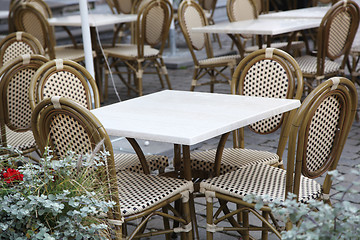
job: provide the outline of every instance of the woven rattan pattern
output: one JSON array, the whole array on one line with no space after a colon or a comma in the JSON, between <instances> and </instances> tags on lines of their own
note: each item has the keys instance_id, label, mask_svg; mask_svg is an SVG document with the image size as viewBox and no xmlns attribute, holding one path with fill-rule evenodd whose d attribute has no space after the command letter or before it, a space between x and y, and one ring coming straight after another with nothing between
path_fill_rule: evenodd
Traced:
<instances>
[{"instance_id":1,"label":"woven rattan pattern","mask_svg":"<svg viewBox=\"0 0 360 240\"><path fill-rule=\"evenodd\" d=\"M331 151L334 140L338 127L338 122L340 118L340 104L338 99L333 96L326 98L317 109L311 121L309 134L308 141L306 149L306 164L309 171L315 171L321 168L327 159Z\"/></svg>"},{"instance_id":2,"label":"woven rattan pattern","mask_svg":"<svg viewBox=\"0 0 360 240\"><path fill-rule=\"evenodd\" d=\"M4 64L9 61L21 55L28 54L34 54L34 52L32 48L26 43L21 41L16 41L18 42L14 42L8 45L5 51L3 56L2 63Z\"/></svg>"},{"instance_id":3,"label":"woven rattan pattern","mask_svg":"<svg viewBox=\"0 0 360 240\"><path fill-rule=\"evenodd\" d=\"M31 33L34 37L36 37L44 48L44 50L47 46L46 45L46 34L43 30L42 27L43 25L40 20L35 14L31 13L25 13L24 16L22 24L23 24L25 32Z\"/></svg>"},{"instance_id":4,"label":"woven rattan pattern","mask_svg":"<svg viewBox=\"0 0 360 240\"><path fill-rule=\"evenodd\" d=\"M122 170L130 171L132 172L143 173L143 169L139 160L139 159L136 154L115 154L114 156L115 166L117 171ZM159 155L147 155L145 157L149 167L149 170L152 172L160 169L164 170L168 165L169 167L168 159L167 157Z\"/></svg>"},{"instance_id":5,"label":"woven rattan pattern","mask_svg":"<svg viewBox=\"0 0 360 240\"><path fill-rule=\"evenodd\" d=\"M205 45L205 35L202 33L195 33L188 31L192 28L205 26L204 20L201 17L194 6L188 6L185 11L184 14L184 19L186 26L186 30L190 39L194 49L199 50L203 49Z\"/></svg>"},{"instance_id":6,"label":"woven rattan pattern","mask_svg":"<svg viewBox=\"0 0 360 240\"><path fill-rule=\"evenodd\" d=\"M350 31L351 20L352 18L349 14L349 12L342 12L337 15L334 18L330 27L329 34L329 45L328 50L331 56L337 56L341 54L345 44L346 44L347 38Z\"/></svg>"},{"instance_id":7,"label":"woven rattan pattern","mask_svg":"<svg viewBox=\"0 0 360 240\"><path fill-rule=\"evenodd\" d=\"M25 69L23 68L19 69L14 75L9 83L7 94L9 121L12 126L16 128L23 129L28 129L30 126L31 115L31 111L28 94L29 85L32 77L35 73L37 69L26 67Z\"/></svg>"},{"instance_id":8,"label":"woven rattan pattern","mask_svg":"<svg viewBox=\"0 0 360 240\"><path fill-rule=\"evenodd\" d=\"M296 60L298 63L300 67L300 68L304 74L311 74L313 75L317 73L317 57L306 55L298 58L296 58ZM324 67L324 72L325 74L334 73L338 71L340 67L340 65L338 62L327 60L325 60Z\"/></svg>"},{"instance_id":9,"label":"woven rattan pattern","mask_svg":"<svg viewBox=\"0 0 360 240\"><path fill-rule=\"evenodd\" d=\"M88 101L85 88L82 83L80 79L74 74L68 71L56 71L48 77L43 89L43 97L46 98L46 97L59 96L65 97L73 100L78 103L85 108L89 108Z\"/></svg>"},{"instance_id":10,"label":"woven rattan pattern","mask_svg":"<svg viewBox=\"0 0 360 240\"><path fill-rule=\"evenodd\" d=\"M76 152L74 153L78 154L86 154L92 152L91 140L89 136L84 127L80 124L78 120L68 115L64 114L58 114L53 117L50 126L50 136L51 140L54 145L57 156L61 157L65 157L68 151Z\"/></svg>"},{"instance_id":11,"label":"woven rattan pattern","mask_svg":"<svg viewBox=\"0 0 360 240\"><path fill-rule=\"evenodd\" d=\"M242 168L237 170L205 181L201 183L200 187L206 187L206 189L211 190L232 196L243 197L247 195L253 194L257 196L268 196L270 201L275 199L284 200L285 196L286 174L286 170L277 168L263 164L257 164ZM299 201L306 202L311 199L318 199L321 195L321 185L311 179L302 176L299 197Z\"/></svg>"},{"instance_id":12,"label":"woven rattan pattern","mask_svg":"<svg viewBox=\"0 0 360 240\"><path fill-rule=\"evenodd\" d=\"M122 216L127 216L141 211L146 209L179 193L187 189L192 188L192 182L184 180L141 174L134 173L126 171L119 171L117 174L118 179L119 193L121 212Z\"/></svg>"},{"instance_id":13,"label":"woven rattan pattern","mask_svg":"<svg viewBox=\"0 0 360 240\"><path fill-rule=\"evenodd\" d=\"M289 85L288 84L288 77L286 69L278 62L274 60L265 59L259 61L252 66L247 73L244 82L244 95L264 97L275 98L286 98L288 94ZM282 114L280 114L273 117L266 119L260 121L256 123L250 125L250 128L256 132L265 133L271 132L278 127L281 122Z\"/></svg>"},{"instance_id":14,"label":"woven rattan pattern","mask_svg":"<svg viewBox=\"0 0 360 240\"><path fill-rule=\"evenodd\" d=\"M17 132L13 131L6 126L5 125L6 138L6 142L7 146L11 146L22 151L32 148L36 147L36 143L32 133L32 131L21 132Z\"/></svg>"},{"instance_id":15,"label":"woven rattan pattern","mask_svg":"<svg viewBox=\"0 0 360 240\"><path fill-rule=\"evenodd\" d=\"M153 46L160 42L162 38L162 35L164 30L165 24L164 20L165 16L164 10L160 6L156 6L156 7L151 8L146 16L146 27L145 25L146 33L146 41L149 45Z\"/></svg>"}]
</instances>

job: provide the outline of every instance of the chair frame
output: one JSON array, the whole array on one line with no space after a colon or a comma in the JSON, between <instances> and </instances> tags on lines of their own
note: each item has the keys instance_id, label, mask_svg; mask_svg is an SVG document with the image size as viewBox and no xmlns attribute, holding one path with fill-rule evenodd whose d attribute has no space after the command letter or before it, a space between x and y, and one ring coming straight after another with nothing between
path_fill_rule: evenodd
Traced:
<instances>
[{"instance_id":1,"label":"chair frame","mask_svg":"<svg viewBox=\"0 0 360 240\"><path fill-rule=\"evenodd\" d=\"M230 77L233 74L234 68L237 63L237 59L240 59L240 56L235 55L229 56L228 60L224 59L228 56L223 56L224 60L219 62L216 62L219 58L214 57L213 50L209 35L208 33L190 33L186 25L186 20L184 15L187 10L187 8L191 7L195 9L202 24L204 26L208 25L208 21L205 15L201 6L192 0L190 1L182 1L179 6L178 13L178 20L185 39L193 60L195 66L191 86L190 91L194 91L196 86L210 85L210 92L214 92L214 85L218 83L222 83L229 84L232 79L222 72L228 68L230 68ZM200 60L198 60L195 52L203 50L204 48L206 52L207 59L214 59L214 63L204 64L202 65ZM202 35L202 42L194 43L191 38L191 34L199 36ZM209 74L210 81L202 83L198 83L198 80ZM218 80L217 77L221 77L225 80Z\"/></svg>"},{"instance_id":2,"label":"chair frame","mask_svg":"<svg viewBox=\"0 0 360 240\"><path fill-rule=\"evenodd\" d=\"M50 128L49 127L52 118L58 114L66 115L76 120L85 130L90 138L92 149L100 147L102 150L106 150L109 154L106 161L107 169L106 173L108 181L110 198L116 204L111 211L108 212L108 220L111 225L114 225L116 235L116 239L123 239L124 235L127 235L126 224L128 222L141 218L141 221L128 239L132 239L142 237L148 237L161 234L170 234L176 230L170 229L160 230L156 232L143 233L144 228L148 220L153 216L158 215L166 219L172 219L181 222L184 226L178 229L186 239L190 239L192 234L192 230L188 230L186 226L191 224L189 202L187 198L188 190L186 190L182 193L177 194L161 202L155 204L151 207L138 213L123 217L121 213L120 206L118 184L115 167L113 149L108 135L100 122L90 111L71 100L61 97L52 97L44 100L38 104L34 110L31 121L31 125L33 130L35 139L39 146L41 151L44 152L46 146L54 147L49 139ZM130 141L147 173L149 173L144 155L135 141ZM183 199L184 217L181 217L168 203ZM158 211L159 208L165 210L169 209L175 213L174 217L164 212ZM164 222L166 228L170 228L168 222Z\"/></svg>"},{"instance_id":3,"label":"chair frame","mask_svg":"<svg viewBox=\"0 0 360 240\"><path fill-rule=\"evenodd\" d=\"M16 56L15 55L12 51L11 53L8 52L10 47L14 46L14 44L23 44L27 46L29 52L25 51L21 54L17 54L17 55L21 55L29 53L30 54L35 54L44 55L45 53L43 48L41 44L35 37L28 33L24 32L15 32L8 35L3 39L0 42L0 69L4 64L4 56L5 56L9 54ZM8 61L14 59L11 57L6 57L9 58Z\"/></svg>"},{"instance_id":4,"label":"chair frame","mask_svg":"<svg viewBox=\"0 0 360 240\"><path fill-rule=\"evenodd\" d=\"M317 178L325 173L336 169L342 151L356 113L357 101L357 92L353 83L348 79L341 77L335 77L322 83L308 95L294 116L290 131L289 142L287 169L278 171L286 171L286 176L285 199L290 192L298 196L300 191L300 184L302 175L311 178ZM238 197L221 193L203 188L202 192L207 196L207 224L210 225L216 224L226 219L230 220L234 227L230 228L223 228L224 231L237 231L243 234L243 239L249 239L249 231L262 231L263 237L267 237L268 231L274 232L281 239L281 231L275 220L271 214L271 209L265 204L260 210L262 214L255 210L255 206L256 202L250 203ZM327 156L323 156L324 162L317 170L312 171L307 168L306 161L307 156L306 153L308 133L308 129L316 110L324 100L334 96L339 99L340 107L340 111L338 125L339 130L334 137L332 146L337 146L333 148ZM326 174L322 192L324 201L330 203L329 194L332 182L330 174ZM252 213L264 224L260 227L249 227L248 212ZM221 206L217 212L213 215L213 204L212 199L215 197L221 201ZM232 202L242 206L231 213L225 204L228 202ZM233 218L234 214L243 213L243 226L240 226ZM223 217L217 218L219 213L224 208L227 214ZM213 232L207 231L207 239L213 239ZM269 223L269 216L273 220L274 226ZM290 224L286 223L286 229L291 228ZM213 216L218 219L214 221Z\"/></svg>"}]
</instances>

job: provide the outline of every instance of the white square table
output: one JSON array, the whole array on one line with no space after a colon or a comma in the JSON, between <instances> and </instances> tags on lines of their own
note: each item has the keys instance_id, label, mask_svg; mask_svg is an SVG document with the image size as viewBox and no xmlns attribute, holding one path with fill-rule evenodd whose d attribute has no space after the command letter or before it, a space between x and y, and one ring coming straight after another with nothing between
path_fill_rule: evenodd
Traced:
<instances>
[{"instance_id":1,"label":"white square table","mask_svg":"<svg viewBox=\"0 0 360 240\"><path fill-rule=\"evenodd\" d=\"M237 95L196 92L169 90L159 92L117 103L92 110L91 111L100 121L109 135L172 143L176 145L183 145L184 173L186 179L191 180L190 157L190 146L229 132L266 118L300 107L300 101L296 100L269 98L253 97Z\"/></svg>"},{"instance_id":2,"label":"white square table","mask_svg":"<svg viewBox=\"0 0 360 240\"><path fill-rule=\"evenodd\" d=\"M318 6L314 7L304 8L285 11L282 11L259 15L258 18L263 19L282 19L286 18L293 19L303 19L314 18L318 18L322 19L330 8L332 8L329 6Z\"/></svg>"}]
</instances>

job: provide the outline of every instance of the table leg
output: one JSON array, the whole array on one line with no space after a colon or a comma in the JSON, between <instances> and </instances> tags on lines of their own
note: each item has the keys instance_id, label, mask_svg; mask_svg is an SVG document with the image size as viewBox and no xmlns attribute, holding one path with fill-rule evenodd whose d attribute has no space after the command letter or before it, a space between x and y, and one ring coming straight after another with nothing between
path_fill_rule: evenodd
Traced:
<instances>
[{"instance_id":1,"label":"table leg","mask_svg":"<svg viewBox=\"0 0 360 240\"><path fill-rule=\"evenodd\" d=\"M228 35L232 40L236 46L240 55L241 55L241 58L245 57L244 56L244 48L241 42L241 40L239 36L235 34L228 34Z\"/></svg>"},{"instance_id":2,"label":"table leg","mask_svg":"<svg viewBox=\"0 0 360 240\"><path fill-rule=\"evenodd\" d=\"M95 51L96 55L94 59L95 76L95 80L97 84L98 89L100 96L100 101L103 102L103 98L102 75L101 63L102 57L102 52L100 47L98 43L97 36L96 27L90 27L91 38L93 50Z\"/></svg>"}]
</instances>

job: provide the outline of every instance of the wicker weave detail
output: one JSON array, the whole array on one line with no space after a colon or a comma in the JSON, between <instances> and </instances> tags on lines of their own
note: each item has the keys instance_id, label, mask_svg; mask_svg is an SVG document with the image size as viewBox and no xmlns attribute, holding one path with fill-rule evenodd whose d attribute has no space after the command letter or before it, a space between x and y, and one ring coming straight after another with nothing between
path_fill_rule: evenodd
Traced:
<instances>
[{"instance_id":1,"label":"wicker weave detail","mask_svg":"<svg viewBox=\"0 0 360 240\"><path fill-rule=\"evenodd\" d=\"M5 130L6 136L7 146L11 146L22 151L33 148L35 148L36 145L35 140L33 136L32 131L20 132L15 132L5 126Z\"/></svg>"},{"instance_id":2,"label":"wicker weave detail","mask_svg":"<svg viewBox=\"0 0 360 240\"><path fill-rule=\"evenodd\" d=\"M58 114L54 116L50 125L50 136L51 140L55 147L56 151L56 155L60 157L65 157L68 151L76 152L74 153L79 154L86 154L92 152L91 140L88 134L82 125L79 124L79 121L68 115L62 114Z\"/></svg>"},{"instance_id":3,"label":"wicker weave detail","mask_svg":"<svg viewBox=\"0 0 360 240\"><path fill-rule=\"evenodd\" d=\"M329 43L328 50L332 57L333 56L339 56L341 53L346 43L348 35L350 31L351 19L351 15L350 17L349 12L342 12L337 15L334 18L330 27L329 34Z\"/></svg>"},{"instance_id":4,"label":"wicker weave detail","mask_svg":"<svg viewBox=\"0 0 360 240\"><path fill-rule=\"evenodd\" d=\"M21 55L28 54L34 54L34 52L30 46L24 42L18 41L19 42L14 42L7 46L7 47L4 53L2 61L3 61L2 63L4 64L9 61Z\"/></svg>"},{"instance_id":5,"label":"wicker weave detail","mask_svg":"<svg viewBox=\"0 0 360 240\"><path fill-rule=\"evenodd\" d=\"M313 171L320 169L327 160L332 150L334 140L338 127L338 122L340 118L340 104L338 99L332 96L324 100L317 109L312 119L310 124L308 141L306 149L306 162L308 170Z\"/></svg>"},{"instance_id":6,"label":"wicker weave detail","mask_svg":"<svg viewBox=\"0 0 360 240\"><path fill-rule=\"evenodd\" d=\"M286 51L287 49L288 42L272 42L270 46L271 48L275 48L280 49ZM292 40L291 45L289 50L296 50L301 49L305 47L305 43L302 41L293 41ZM245 52L248 53L250 53L259 49L259 47L258 45L254 45L252 46L248 46L245 48ZM267 44L263 44L262 48L267 48Z\"/></svg>"},{"instance_id":7,"label":"wicker weave detail","mask_svg":"<svg viewBox=\"0 0 360 240\"><path fill-rule=\"evenodd\" d=\"M36 70L33 68L27 67L16 72L9 83L7 92L8 110L8 114L10 124L15 127L21 129L29 129L30 127L31 114L31 110L29 101L28 92L29 87L32 76L34 75Z\"/></svg>"},{"instance_id":8,"label":"wicker weave detail","mask_svg":"<svg viewBox=\"0 0 360 240\"><path fill-rule=\"evenodd\" d=\"M223 56L211 58L200 60L199 61L199 65L204 66L212 65L217 64L215 65L231 63L233 62L234 64L235 65L237 61L241 59L241 56L239 55L226 55L228 56Z\"/></svg>"},{"instance_id":9,"label":"wicker weave detail","mask_svg":"<svg viewBox=\"0 0 360 240\"><path fill-rule=\"evenodd\" d=\"M84 59L84 50L80 48L78 49L71 48L71 47L58 46L54 48L55 54L57 59L71 60L76 61L76 62L81 60Z\"/></svg>"},{"instance_id":10,"label":"wicker weave detail","mask_svg":"<svg viewBox=\"0 0 360 240\"><path fill-rule=\"evenodd\" d=\"M199 50L203 49L205 46L205 34L201 33L197 33L191 32L188 30L195 27L200 27L205 26L205 24L204 20L200 15L200 14L194 6L189 5L186 9L184 13L184 21L186 26L186 30L187 32L194 49Z\"/></svg>"},{"instance_id":11,"label":"wicker weave detail","mask_svg":"<svg viewBox=\"0 0 360 240\"><path fill-rule=\"evenodd\" d=\"M146 16L146 27L145 25L146 31L146 42L152 46L153 46L160 42L162 38L162 36L164 29L165 21L164 23L165 15L164 11L160 6L156 6L156 7L151 8Z\"/></svg>"},{"instance_id":12,"label":"wicker weave detail","mask_svg":"<svg viewBox=\"0 0 360 240\"><path fill-rule=\"evenodd\" d=\"M317 57L307 55L305 56L304 56L296 58L296 62L297 61L299 65L301 70L302 70L303 74L309 74L313 75L316 74L317 70ZM340 64L336 62L328 60L325 60L324 70L324 74L337 73L340 68Z\"/></svg>"},{"instance_id":13,"label":"wicker weave detail","mask_svg":"<svg viewBox=\"0 0 360 240\"><path fill-rule=\"evenodd\" d=\"M277 154L265 151L261 151L249 149L231 148L225 148L222 156L220 170L220 174L224 174L238 169L248 165L258 164L261 163L271 165L277 164L279 162L279 158ZM213 149L208 151L192 152L190 156L191 160L191 168L197 170L209 172L213 172L215 163L216 149Z\"/></svg>"},{"instance_id":14,"label":"wicker weave detail","mask_svg":"<svg viewBox=\"0 0 360 240\"><path fill-rule=\"evenodd\" d=\"M286 69L278 62L274 60L265 59L257 62L250 68L246 75L244 82L244 95L253 96L275 98L286 98L288 94L289 85L288 84L288 77ZM282 114L280 114L269 118L250 125L250 128L256 132L265 133L271 132L278 127L281 122Z\"/></svg>"},{"instance_id":15,"label":"wicker weave detail","mask_svg":"<svg viewBox=\"0 0 360 240\"><path fill-rule=\"evenodd\" d=\"M189 181L178 179L163 177L141 174L134 173L126 171L121 171L117 173L118 181L121 213L124 217L147 209L150 207L186 190L192 191L193 183Z\"/></svg>"},{"instance_id":16,"label":"wicker weave detail","mask_svg":"<svg viewBox=\"0 0 360 240\"><path fill-rule=\"evenodd\" d=\"M81 105L86 108L88 108L88 101L85 88L80 80L77 76L70 72L66 71L57 71L50 75L47 80L44 86L43 93L43 97L46 98L46 97L59 96L65 97L73 100Z\"/></svg>"},{"instance_id":17,"label":"wicker weave detail","mask_svg":"<svg viewBox=\"0 0 360 240\"><path fill-rule=\"evenodd\" d=\"M27 32L31 34L38 39L42 46L46 49L46 34L43 30L42 28L43 24L42 24L40 19L34 14L30 12L27 12L24 16L22 20L22 22L25 32Z\"/></svg>"},{"instance_id":18,"label":"wicker weave detail","mask_svg":"<svg viewBox=\"0 0 360 240\"><path fill-rule=\"evenodd\" d=\"M254 7L251 3L250 0L234 0L233 3L231 10L232 10L232 16L234 19L234 21L238 21L254 19L257 17L254 14Z\"/></svg>"},{"instance_id":19,"label":"wicker weave detail","mask_svg":"<svg viewBox=\"0 0 360 240\"><path fill-rule=\"evenodd\" d=\"M242 168L232 172L201 182L200 187L209 190L241 198L247 195L252 194L259 196L269 196L271 201L275 199L284 200L285 196L286 174L286 170L281 169L262 164L257 164ZM320 184L313 180L305 177L301 177L299 197L299 201L303 202L307 202L311 199L317 199L321 197L322 190Z\"/></svg>"},{"instance_id":20,"label":"wicker weave detail","mask_svg":"<svg viewBox=\"0 0 360 240\"><path fill-rule=\"evenodd\" d=\"M116 47L104 49L105 54L112 57L131 56L129 57L137 58L138 54L137 45L123 44L117 44ZM152 48L149 46L144 46L144 58L151 58L156 57L159 52L159 50Z\"/></svg>"},{"instance_id":21,"label":"wicker weave detail","mask_svg":"<svg viewBox=\"0 0 360 240\"><path fill-rule=\"evenodd\" d=\"M123 170L139 173L143 173L143 169L139 160L139 159L136 154L115 154L114 157L116 171ZM145 156L149 167L150 172L151 171L155 171L160 169L163 170L168 166L169 166L168 158L164 156L156 155L148 155L150 156Z\"/></svg>"}]
</instances>

